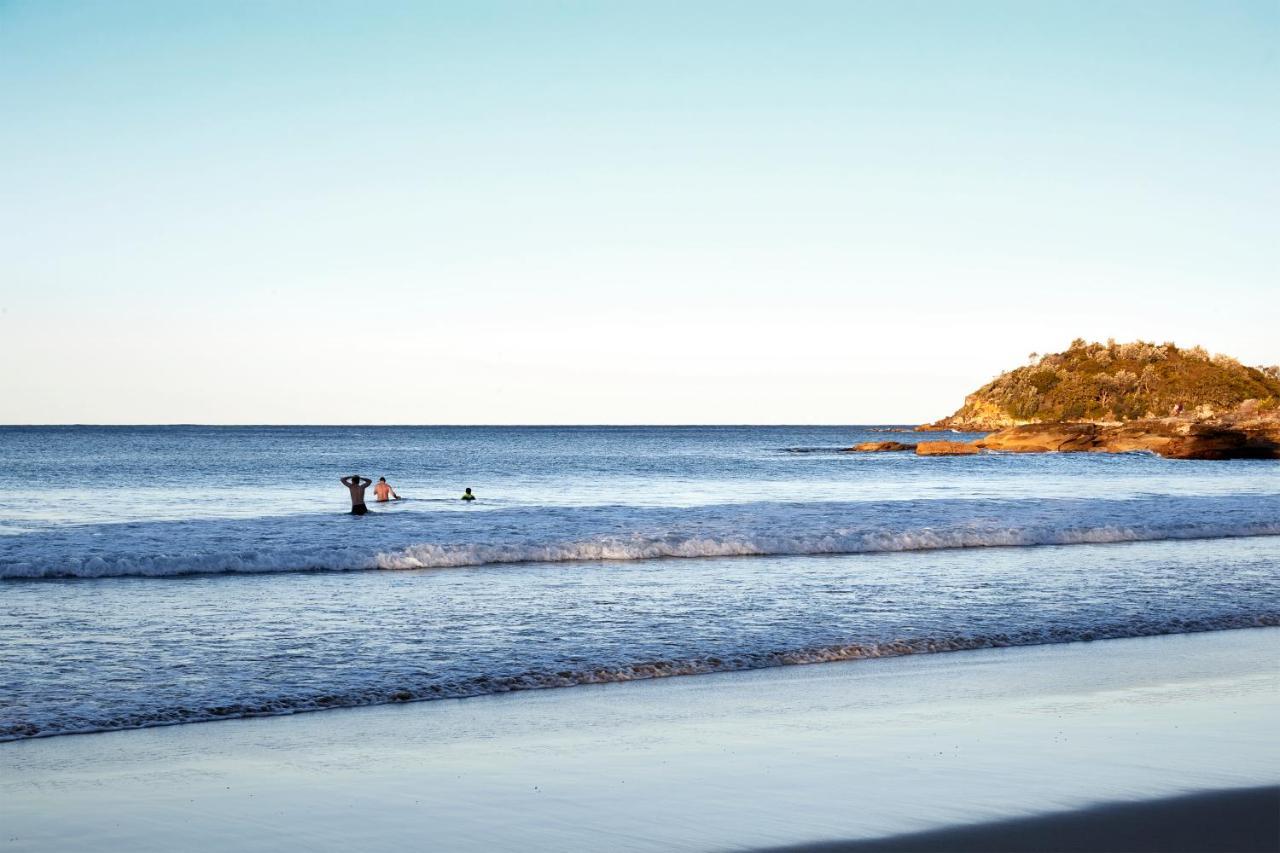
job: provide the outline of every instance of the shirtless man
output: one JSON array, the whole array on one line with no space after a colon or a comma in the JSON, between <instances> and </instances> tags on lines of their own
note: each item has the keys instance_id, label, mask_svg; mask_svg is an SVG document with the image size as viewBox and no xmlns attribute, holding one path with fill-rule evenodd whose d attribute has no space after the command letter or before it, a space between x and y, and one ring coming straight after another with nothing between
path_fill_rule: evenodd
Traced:
<instances>
[{"instance_id":1,"label":"shirtless man","mask_svg":"<svg viewBox=\"0 0 1280 853\"><path fill-rule=\"evenodd\" d=\"M391 499L400 500L401 498L387 482L384 477L380 477L377 484L374 487L376 502L386 502Z\"/></svg>"},{"instance_id":2,"label":"shirtless man","mask_svg":"<svg viewBox=\"0 0 1280 853\"><path fill-rule=\"evenodd\" d=\"M365 502L365 490L373 481L367 478L363 478L358 475L353 475L339 479L341 483L349 489L352 503L351 514L356 515L363 515L368 512Z\"/></svg>"}]
</instances>

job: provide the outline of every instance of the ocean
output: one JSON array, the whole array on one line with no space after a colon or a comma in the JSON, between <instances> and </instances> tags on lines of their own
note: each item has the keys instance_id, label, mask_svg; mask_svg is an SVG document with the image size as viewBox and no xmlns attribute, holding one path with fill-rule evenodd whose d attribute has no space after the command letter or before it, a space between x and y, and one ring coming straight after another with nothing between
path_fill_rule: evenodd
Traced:
<instances>
[{"instance_id":1,"label":"ocean","mask_svg":"<svg viewBox=\"0 0 1280 853\"><path fill-rule=\"evenodd\" d=\"M1140 454L987 454L959 457L842 453L861 440L916 440L907 427L178 427L0 427L0 464L10 483L0 495L0 739L5 740L867 657L1280 625L1280 465L1270 461L1187 462ZM386 477L405 499L354 517L340 476ZM458 500L466 486L479 497L472 505Z\"/></svg>"}]
</instances>

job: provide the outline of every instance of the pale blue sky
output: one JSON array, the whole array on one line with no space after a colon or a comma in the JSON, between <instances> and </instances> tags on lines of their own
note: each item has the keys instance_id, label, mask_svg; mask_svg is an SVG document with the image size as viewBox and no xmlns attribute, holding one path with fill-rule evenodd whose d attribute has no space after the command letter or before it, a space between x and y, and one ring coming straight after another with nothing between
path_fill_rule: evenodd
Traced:
<instances>
[{"instance_id":1,"label":"pale blue sky","mask_svg":"<svg viewBox=\"0 0 1280 853\"><path fill-rule=\"evenodd\" d=\"M884 2L142 3L0 2L0 422L753 423L921 421L950 413L967 392L1033 351L1061 350L1073 337L1175 340L1261 363L1280 362L1277 214L1280 135L1280 3L1270 2Z\"/></svg>"}]
</instances>

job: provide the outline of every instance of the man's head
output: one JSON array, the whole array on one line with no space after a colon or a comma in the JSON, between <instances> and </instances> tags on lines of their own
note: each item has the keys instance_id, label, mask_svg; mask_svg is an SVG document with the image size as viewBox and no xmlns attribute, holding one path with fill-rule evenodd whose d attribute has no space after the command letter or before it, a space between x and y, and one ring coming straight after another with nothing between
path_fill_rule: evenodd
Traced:
<instances>
[{"instance_id":1,"label":"man's head","mask_svg":"<svg viewBox=\"0 0 1280 853\"><path fill-rule=\"evenodd\" d=\"M380 477L378 482L385 483L385 477Z\"/></svg>"},{"instance_id":2,"label":"man's head","mask_svg":"<svg viewBox=\"0 0 1280 853\"><path fill-rule=\"evenodd\" d=\"M470 489L472 488L468 487L466 488L465 489L465 493L470 494L472 490Z\"/></svg>"}]
</instances>

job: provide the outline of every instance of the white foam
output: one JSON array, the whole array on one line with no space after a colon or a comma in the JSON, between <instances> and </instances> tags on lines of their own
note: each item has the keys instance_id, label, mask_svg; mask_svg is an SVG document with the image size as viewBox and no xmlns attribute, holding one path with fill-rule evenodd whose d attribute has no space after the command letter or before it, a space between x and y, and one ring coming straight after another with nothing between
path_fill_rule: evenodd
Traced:
<instances>
[{"instance_id":1,"label":"white foam","mask_svg":"<svg viewBox=\"0 0 1280 853\"><path fill-rule=\"evenodd\" d=\"M634 537L625 540L607 539L525 546L451 545L422 544L376 555L377 569L428 569L524 562L555 562L724 557L729 556L787 556L856 554L961 548L1094 544L1185 539L1211 539L1280 534L1280 523L1236 525L1201 525L1167 529L1157 526L1050 529L1028 530L947 531L925 530L846 535L820 535L812 538L767 536L724 539L706 538L681 539Z\"/></svg>"},{"instance_id":2,"label":"white foam","mask_svg":"<svg viewBox=\"0 0 1280 853\"><path fill-rule=\"evenodd\" d=\"M82 526L0 539L0 579L144 577L221 573L432 569L492 564L780 555L828 555L966 548L1089 544L1280 535L1280 497L1251 495L1080 501L1058 500L1015 501L941 500L890 503L734 504L677 509L645 507L526 507L478 513L399 513L368 519L314 515L252 520L211 520Z\"/></svg>"}]
</instances>

